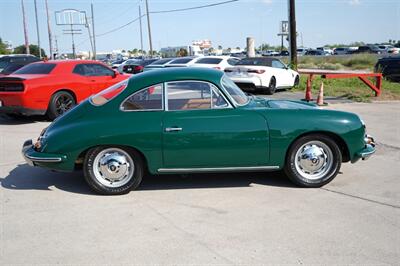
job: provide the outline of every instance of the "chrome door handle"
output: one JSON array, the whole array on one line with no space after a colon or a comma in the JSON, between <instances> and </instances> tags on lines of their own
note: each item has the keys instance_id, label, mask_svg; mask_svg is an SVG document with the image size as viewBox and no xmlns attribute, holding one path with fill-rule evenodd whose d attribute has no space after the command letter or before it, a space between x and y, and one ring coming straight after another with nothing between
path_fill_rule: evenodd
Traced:
<instances>
[{"instance_id":1,"label":"chrome door handle","mask_svg":"<svg viewBox=\"0 0 400 266\"><path fill-rule=\"evenodd\" d=\"M182 131L182 128L178 127L167 127L169 128L165 128L165 132L169 132Z\"/></svg>"}]
</instances>

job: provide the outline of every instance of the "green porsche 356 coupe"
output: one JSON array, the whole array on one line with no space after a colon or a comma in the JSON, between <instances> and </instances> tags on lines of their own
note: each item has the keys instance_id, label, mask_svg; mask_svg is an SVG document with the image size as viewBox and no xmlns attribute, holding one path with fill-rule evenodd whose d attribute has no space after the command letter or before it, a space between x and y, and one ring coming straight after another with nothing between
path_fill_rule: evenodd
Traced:
<instances>
[{"instance_id":1,"label":"green porsche 356 coupe","mask_svg":"<svg viewBox=\"0 0 400 266\"><path fill-rule=\"evenodd\" d=\"M287 176L296 184L303 187L319 187L329 182L337 175L342 162L356 162L359 158L366 159L375 151L373 138L365 134L365 125L357 115L345 112L319 109L315 105L296 101L272 100L246 95L222 72L216 70L192 68L172 68L152 71L133 76L93 96L53 122L48 128L44 129L35 143L30 140L25 142L22 152L27 162L31 165L63 171L70 171L83 168L85 178L90 187L100 194L122 194L138 187L144 174L193 173L284 170Z\"/></svg>"}]
</instances>

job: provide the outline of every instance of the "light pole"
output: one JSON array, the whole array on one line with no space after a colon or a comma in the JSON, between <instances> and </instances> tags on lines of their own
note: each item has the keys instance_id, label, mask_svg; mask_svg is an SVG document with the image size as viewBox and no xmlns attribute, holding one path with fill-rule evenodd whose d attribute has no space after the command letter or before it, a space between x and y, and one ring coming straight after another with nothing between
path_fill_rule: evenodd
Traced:
<instances>
[{"instance_id":1,"label":"light pole","mask_svg":"<svg viewBox=\"0 0 400 266\"><path fill-rule=\"evenodd\" d=\"M148 5L148 0L146 0L146 11L147 15L148 29L149 40L150 52L151 57L153 53L152 44L152 39L151 34L150 19Z\"/></svg>"}]
</instances>

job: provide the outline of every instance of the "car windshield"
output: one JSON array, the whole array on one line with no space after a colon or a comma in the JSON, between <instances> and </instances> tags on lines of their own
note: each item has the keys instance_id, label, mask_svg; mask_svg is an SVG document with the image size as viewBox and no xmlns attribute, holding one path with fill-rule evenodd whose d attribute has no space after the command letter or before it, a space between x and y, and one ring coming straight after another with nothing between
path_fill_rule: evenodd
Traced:
<instances>
[{"instance_id":1,"label":"car windshield","mask_svg":"<svg viewBox=\"0 0 400 266\"><path fill-rule=\"evenodd\" d=\"M130 79L126 79L106 89L91 97L90 101L93 105L98 106L104 105L105 104L114 98L118 95L127 87L129 80Z\"/></svg>"},{"instance_id":2,"label":"car windshield","mask_svg":"<svg viewBox=\"0 0 400 266\"><path fill-rule=\"evenodd\" d=\"M237 105L244 105L249 102L249 97L230 79L226 76L224 74L221 81L222 85L227 92L231 97Z\"/></svg>"},{"instance_id":3,"label":"car windshield","mask_svg":"<svg viewBox=\"0 0 400 266\"><path fill-rule=\"evenodd\" d=\"M23 67L15 72L13 73L16 74L48 74L55 68L56 64L48 63L33 63L35 64L30 64Z\"/></svg>"},{"instance_id":4,"label":"car windshield","mask_svg":"<svg viewBox=\"0 0 400 266\"><path fill-rule=\"evenodd\" d=\"M4 60L0 61L0 72L2 72L4 68L8 65L8 61Z\"/></svg>"}]
</instances>

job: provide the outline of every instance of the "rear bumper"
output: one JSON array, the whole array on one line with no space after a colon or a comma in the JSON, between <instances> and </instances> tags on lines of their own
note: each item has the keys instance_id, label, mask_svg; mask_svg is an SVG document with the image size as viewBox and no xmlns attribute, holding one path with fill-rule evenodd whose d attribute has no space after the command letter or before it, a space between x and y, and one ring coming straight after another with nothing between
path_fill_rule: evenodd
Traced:
<instances>
[{"instance_id":1,"label":"rear bumper","mask_svg":"<svg viewBox=\"0 0 400 266\"><path fill-rule=\"evenodd\" d=\"M35 109L27 108L20 106L1 106L0 109L0 113L13 114L17 114L26 116L39 115L44 115L46 112L46 110Z\"/></svg>"},{"instance_id":2,"label":"rear bumper","mask_svg":"<svg viewBox=\"0 0 400 266\"><path fill-rule=\"evenodd\" d=\"M28 140L23 144L22 153L22 154L25 160L29 165L34 166L46 166L46 164L60 163L66 160L67 159L65 155L59 155L43 153L35 151L34 149L32 140Z\"/></svg>"},{"instance_id":3,"label":"rear bumper","mask_svg":"<svg viewBox=\"0 0 400 266\"><path fill-rule=\"evenodd\" d=\"M228 75L229 78L237 84L247 84L251 85L256 88L258 87L262 87L263 86L261 78L257 77L250 77L252 76L247 77L243 77L231 75Z\"/></svg>"}]
</instances>

